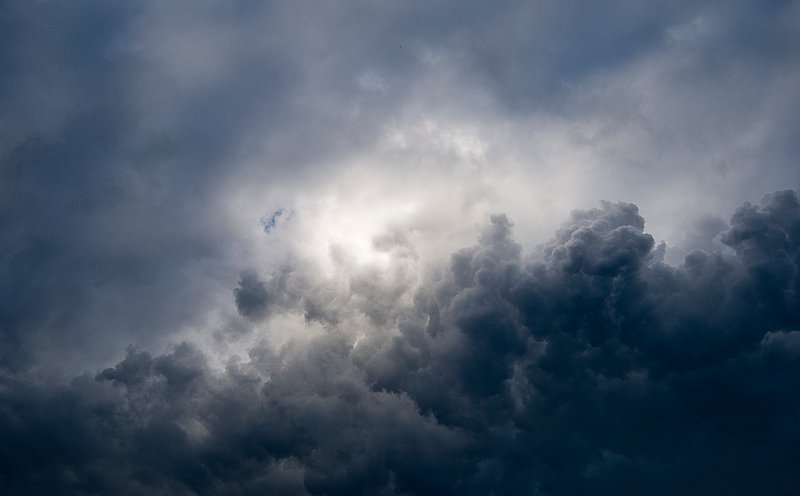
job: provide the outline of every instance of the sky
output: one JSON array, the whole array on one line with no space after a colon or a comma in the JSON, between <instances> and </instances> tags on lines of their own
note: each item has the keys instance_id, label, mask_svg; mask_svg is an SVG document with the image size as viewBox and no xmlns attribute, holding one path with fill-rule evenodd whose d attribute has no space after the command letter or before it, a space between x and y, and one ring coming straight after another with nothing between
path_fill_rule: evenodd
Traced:
<instances>
[{"instance_id":1,"label":"sky","mask_svg":"<svg viewBox=\"0 0 800 496\"><path fill-rule=\"evenodd\" d=\"M7 0L0 5L0 493L10 495L363 495L800 494L800 170L800 2L778 0L682 1L345 1Z\"/></svg>"}]
</instances>

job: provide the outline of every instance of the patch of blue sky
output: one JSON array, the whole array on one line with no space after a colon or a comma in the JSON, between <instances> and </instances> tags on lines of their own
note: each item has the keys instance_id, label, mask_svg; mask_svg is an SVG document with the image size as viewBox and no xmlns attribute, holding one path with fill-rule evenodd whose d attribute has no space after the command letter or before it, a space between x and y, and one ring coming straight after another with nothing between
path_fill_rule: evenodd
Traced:
<instances>
[{"instance_id":1,"label":"patch of blue sky","mask_svg":"<svg viewBox=\"0 0 800 496\"><path fill-rule=\"evenodd\" d=\"M269 234L273 230L276 228L279 219L284 213L284 208L278 208L272 215L268 217L263 217L260 219L260 223L265 233Z\"/></svg>"}]
</instances>

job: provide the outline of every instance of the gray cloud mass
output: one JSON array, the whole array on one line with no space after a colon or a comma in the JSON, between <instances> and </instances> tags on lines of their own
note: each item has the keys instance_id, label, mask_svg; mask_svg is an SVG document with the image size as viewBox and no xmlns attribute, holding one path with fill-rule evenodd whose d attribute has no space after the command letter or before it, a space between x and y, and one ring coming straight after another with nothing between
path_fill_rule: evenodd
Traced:
<instances>
[{"instance_id":1,"label":"gray cloud mass","mask_svg":"<svg viewBox=\"0 0 800 496\"><path fill-rule=\"evenodd\" d=\"M247 365L213 370L203 352L187 341L158 356L130 348L122 361L92 377L84 374L57 389L5 379L3 391L3 487L6 494L161 494L517 494L524 491L544 494L705 492L791 494L799 489L796 475L799 403L794 396L800 364L798 325L800 241L800 204L796 192L783 191L766 198L763 207L746 205L735 212L723 240L736 254L692 252L678 268L654 260L654 239L645 232L635 204L604 203L601 208L578 212L539 253L523 256L505 216L494 216L475 246L455 252L442 276L424 281L408 308L396 309L378 325L393 332L354 340L349 330L331 322L302 347L272 348L265 342L250 349ZM246 273L236 291L239 310L244 316L271 304L268 283ZM306 295L285 304L303 312Z\"/></svg>"},{"instance_id":2,"label":"gray cloud mass","mask_svg":"<svg viewBox=\"0 0 800 496\"><path fill-rule=\"evenodd\" d=\"M0 1L0 378L0 493L10 495L354 495L799 494L800 453L800 167L800 4L791 1L589 2L254 2L250 0L73 2Z\"/></svg>"}]
</instances>

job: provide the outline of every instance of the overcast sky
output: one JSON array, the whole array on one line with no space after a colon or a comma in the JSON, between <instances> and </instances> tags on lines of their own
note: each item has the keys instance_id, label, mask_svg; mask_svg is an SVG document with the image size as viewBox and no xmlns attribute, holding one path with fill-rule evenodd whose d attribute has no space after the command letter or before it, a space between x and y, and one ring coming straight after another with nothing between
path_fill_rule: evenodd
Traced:
<instances>
[{"instance_id":1,"label":"overcast sky","mask_svg":"<svg viewBox=\"0 0 800 496\"><path fill-rule=\"evenodd\" d=\"M800 494L800 273L800 3L791 1L632 1L422 2L201 0L197 1L0 1L0 493L12 495L51 494L287 494Z\"/></svg>"}]
</instances>

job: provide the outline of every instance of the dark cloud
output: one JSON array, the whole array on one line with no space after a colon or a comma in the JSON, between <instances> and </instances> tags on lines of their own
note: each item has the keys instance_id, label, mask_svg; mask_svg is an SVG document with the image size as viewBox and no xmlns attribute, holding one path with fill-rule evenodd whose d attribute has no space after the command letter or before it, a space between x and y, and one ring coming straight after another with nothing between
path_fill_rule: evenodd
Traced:
<instances>
[{"instance_id":1,"label":"dark cloud","mask_svg":"<svg viewBox=\"0 0 800 496\"><path fill-rule=\"evenodd\" d=\"M794 467L800 462L797 389L800 385L800 335L798 277L800 258L800 209L796 192L784 191L766 197L762 206L746 205L735 212L722 239L735 253L691 252L677 268L653 259L654 245L634 204L604 202L599 209L576 212L553 240L531 255L523 255L506 216L493 216L476 245L453 253L448 268L419 288L412 307L397 309L374 323L376 331L355 344L352 333L329 320L325 331L302 345L273 348L265 342L250 349L249 366L231 364L224 371L211 367L204 352L186 342L159 356L129 348L125 360L93 377L81 376L59 388L4 378L0 416L3 494L435 494L657 494L725 492L731 494L794 494L800 487ZM281 279L244 274L234 295L243 316L269 306L269 292L291 278L287 269ZM282 302L281 311L304 307L303 298L313 298L300 291L298 298Z\"/></svg>"},{"instance_id":2,"label":"dark cloud","mask_svg":"<svg viewBox=\"0 0 800 496\"><path fill-rule=\"evenodd\" d=\"M622 0L596 8L577 2L407 2L402 4L212 1L188 9L176 2L0 1L0 379L0 494L25 494L642 494L799 494L798 414L800 214L796 192L784 191L738 209L727 224L717 217L757 193L798 185L797 3L790 2L656 2L645 7ZM629 199L648 212L650 236L635 204L609 203L576 212L551 241L528 253L516 242L551 225L531 221L537 204L550 216L601 197ZM513 212L491 217L473 246L455 251L443 264L437 257L488 211ZM694 230L669 251L660 234L685 217Z\"/></svg>"},{"instance_id":3,"label":"dark cloud","mask_svg":"<svg viewBox=\"0 0 800 496\"><path fill-rule=\"evenodd\" d=\"M249 318L257 318L266 316L269 308L273 303L275 296L271 296L264 282L258 279L258 275L251 273L246 273L242 275L239 285L234 291L237 310L243 316Z\"/></svg>"}]
</instances>

